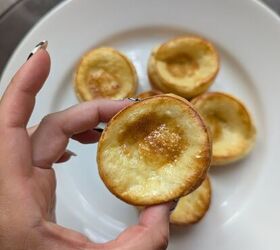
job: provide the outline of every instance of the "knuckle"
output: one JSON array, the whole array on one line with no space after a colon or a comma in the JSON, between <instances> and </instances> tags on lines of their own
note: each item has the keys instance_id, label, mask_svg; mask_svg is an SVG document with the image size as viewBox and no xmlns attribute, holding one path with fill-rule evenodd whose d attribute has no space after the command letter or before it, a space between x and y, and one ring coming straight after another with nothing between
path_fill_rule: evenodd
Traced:
<instances>
[{"instance_id":1,"label":"knuckle","mask_svg":"<svg viewBox=\"0 0 280 250\"><path fill-rule=\"evenodd\" d=\"M50 114L49 114L45 116L44 117L41 122L42 125L54 125L56 122L56 114L54 113Z\"/></svg>"}]
</instances>

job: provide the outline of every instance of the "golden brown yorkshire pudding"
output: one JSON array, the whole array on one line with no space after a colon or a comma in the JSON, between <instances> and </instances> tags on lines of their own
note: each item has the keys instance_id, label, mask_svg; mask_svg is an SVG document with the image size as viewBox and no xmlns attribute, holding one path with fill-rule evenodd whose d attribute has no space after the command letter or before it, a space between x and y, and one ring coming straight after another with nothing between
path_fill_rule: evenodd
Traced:
<instances>
[{"instance_id":1,"label":"golden brown yorkshire pudding","mask_svg":"<svg viewBox=\"0 0 280 250\"><path fill-rule=\"evenodd\" d=\"M199 187L194 191L186 196L180 198L175 209L172 212L170 216L170 223L178 225L186 225L195 223L202 219L208 210L211 202L211 184L208 176Z\"/></svg>"},{"instance_id":2,"label":"golden brown yorkshire pudding","mask_svg":"<svg viewBox=\"0 0 280 250\"><path fill-rule=\"evenodd\" d=\"M182 98L171 95L157 95L143 100L125 108L113 117L103 132L98 145L97 160L99 173L103 181L109 190L119 198L130 204L144 206L162 203L178 198L191 191L192 187L197 183L205 178L211 159L211 145L209 135L206 127L202 119L189 102Z\"/></svg>"},{"instance_id":3,"label":"golden brown yorkshire pudding","mask_svg":"<svg viewBox=\"0 0 280 250\"><path fill-rule=\"evenodd\" d=\"M161 94L163 93L157 90L150 90L148 91L142 92L135 97L142 99L143 99L157 95Z\"/></svg>"},{"instance_id":4,"label":"golden brown yorkshire pudding","mask_svg":"<svg viewBox=\"0 0 280 250\"><path fill-rule=\"evenodd\" d=\"M256 131L255 127L249 113L243 103L231 95L219 92L209 92L194 98L191 102L204 119L205 123L209 126L213 141L212 165L221 165L236 161L242 158L249 153L255 143Z\"/></svg>"},{"instance_id":5,"label":"golden brown yorkshire pudding","mask_svg":"<svg viewBox=\"0 0 280 250\"><path fill-rule=\"evenodd\" d=\"M188 36L173 39L155 48L150 57L148 64L148 72L149 78L153 86L165 93L173 93L189 99L206 91L212 83L216 76L219 70L219 60L217 52L213 45L208 41L200 37Z\"/></svg>"},{"instance_id":6,"label":"golden brown yorkshire pudding","mask_svg":"<svg viewBox=\"0 0 280 250\"><path fill-rule=\"evenodd\" d=\"M97 48L90 51L83 56L76 70L75 77L75 91L77 96L80 101L87 101L98 98L117 99L122 99L128 97L132 97L135 93L138 83L136 71L133 65L127 57L120 52L112 48L103 47L101 48Z\"/></svg>"}]
</instances>

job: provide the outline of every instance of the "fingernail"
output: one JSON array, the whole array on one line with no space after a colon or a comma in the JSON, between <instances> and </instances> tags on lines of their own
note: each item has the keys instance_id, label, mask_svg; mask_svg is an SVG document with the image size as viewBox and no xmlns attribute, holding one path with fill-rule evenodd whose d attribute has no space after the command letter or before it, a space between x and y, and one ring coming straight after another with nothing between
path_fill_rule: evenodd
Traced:
<instances>
[{"instance_id":1,"label":"fingernail","mask_svg":"<svg viewBox=\"0 0 280 250\"><path fill-rule=\"evenodd\" d=\"M93 130L98 132L101 133L103 132L103 129L101 128L94 128Z\"/></svg>"},{"instance_id":2,"label":"fingernail","mask_svg":"<svg viewBox=\"0 0 280 250\"><path fill-rule=\"evenodd\" d=\"M38 51L41 49L45 49L45 51L48 45L48 41L44 40L42 41L36 45L34 49L32 50L27 59L28 60Z\"/></svg>"},{"instance_id":3,"label":"fingernail","mask_svg":"<svg viewBox=\"0 0 280 250\"><path fill-rule=\"evenodd\" d=\"M129 100L134 102L138 102L142 100L139 98L126 98Z\"/></svg>"},{"instance_id":4,"label":"fingernail","mask_svg":"<svg viewBox=\"0 0 280 250\"><path fill-rule=\"evenodd\" d=\"M66 153L71 156L77 156L77 154L70 150L66 150Z\"/></svg>"},{"instance_id":5,"label":"fingernail","mask_svg":"<svg viewBox=\"0 0 280 250\"><path fill-rule=\"evenodd\" d=\"M177 199L173 200L170 208L170 212L172 212L176 207L179 200L180 199Z\"/></svg>"}]
</instances>

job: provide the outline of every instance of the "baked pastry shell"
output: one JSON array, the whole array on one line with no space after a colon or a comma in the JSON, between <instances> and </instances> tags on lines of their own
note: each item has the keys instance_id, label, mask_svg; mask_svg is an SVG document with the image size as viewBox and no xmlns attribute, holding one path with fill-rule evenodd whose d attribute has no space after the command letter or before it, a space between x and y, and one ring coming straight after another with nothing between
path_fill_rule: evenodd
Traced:
<instances>
[{"instance_id":1,"label":"baked pastry shell","mask_svg":"<svg viewBox=\"0 0 280 250\"><path fill-rule=\"evenodd\" d=\"M156 90L152 89L154 90L150 90L142 92L135 96L138 98L143 99L154 96L158 95L163 94L163 93L157 90Z\"/></svg>"},{"instance_id":2,"label":"baked pastry shell","mask_svg":"<svg viewBox=\"0 0 280 250\"><path fill-rule=\"evenodd\" d=\"M188 195L180 198L175 209L172 212L170 216L170 223L177 225L183 225L182 226L196 223L200 221L204 217L208 210L210 206L212 193L211 185L209 176L207 177L198 188Z\"/></svg>"},{"instance_id":3,"label":"baked pastry shell","mask_svg":"<svg viewBox=\"0 0 280 250\"><path fill-rule=\"evenodd\" d=\"M127 97L131 97L135 94L138 84L138 79L136 70L134 66L130 60L124 54L117 50L109 47L99 47L91 50L84 54L78 63L75 70L74 79L74 90L77 97L80 102L93 100L94 99L100 99L104 98L109 99L122 99ZM102 70L106 77L112 78L116 80L116 86L108 86L106 91L106 85L101 95L92 96L90 89L89 82L89 75L99 70ZM104 81L106 82L106 78Z\"/></svg>"},{"instance_id":4,"label":"baked pastry shell","mask_svg":"<svg viewBox=\"0 0 280 250\"><path fill-rule=\"evenodd\" d=\"M232 163L245 157L252 149L256 140L256 128L249 112L244 104L240 100L233 96L222 92L209 92L195 98L191 101L194 106L201 115L209 128L213 143L212 160L211 165L222 165Z\"/></svg>"},{"instance_id":5,"label":"baked pastry shell","mask_svg":"<svg viewBox=\"0 0 280 250\"><path fill-rule=\"evenodd\" d=\"M103 132L98 145L97 161L100 176L107 188L116 196L127 203L138 206L147 206L167 202L185 195L193 190L195 185L202 182L205 178L211 162L211 143L207 128L199 115L188 101L174 95L158 95L143 100L125 108L118 113L112 118ZM125 134L126 129L135 117L143 119L150 112L160 112L161 108L172 107L175 111L174 104L180 111L180 122L191 126L185 132L189 136L190 144L183 152L176 162L167 163L154 167L160 162L165 159L157 152L148 159L152 164L137 159L124 157L122 150L118 150L122 145L118 143L118 136L124 133L124 143L132 139L129 137L138 131L134 128L130 130L134 133ZM133 146L128 143L129 147L124 147L137 155L139 148ZM139 112L143 112L144 116L139 115ZM116 150L114 157L111 153ZM135 144L140 145L141 141ZM154 118L154 113L150 116ZM144 121L142 125L147 123ZM141 129L141 127L136 128Z\"/></svg>"},{"instance_id":6,"label":"baked pastry shell","mask_svg":"<svg viewBox=\"0 0 280 250\"><path fill-rule=\"evenodd\" d=\"M173 93L186 98L190 99L206 91L211 86L219 71L220 67L220 62L218 53L213 44L201 37L191 36L187 36L183 37L178 37L167 42L153 49L148 62L148 77L153 87L165 93ZM195 65L193 70L189 70L195 74L182 77L174 77L168 70L168 63L163 63L164 59L168 62L168 57L184 55L185 53L189 54L191 53L195 55L191 57ZM175 55L170 52L169 55L164 56L164 50L167 55L169 50L176 50ZM188 48L188 52L184 52L184 47ZM176 44L180 44L178 46L176 48ZM179 67L181 67L179 63Z\"/></svg>"}]
</instances>

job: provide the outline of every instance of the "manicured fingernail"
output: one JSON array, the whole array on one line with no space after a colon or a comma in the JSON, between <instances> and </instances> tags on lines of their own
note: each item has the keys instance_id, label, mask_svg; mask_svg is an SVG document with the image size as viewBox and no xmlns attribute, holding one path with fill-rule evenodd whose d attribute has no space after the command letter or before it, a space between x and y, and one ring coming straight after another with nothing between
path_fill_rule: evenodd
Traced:
<instances>
[{"instance_id":1,"label":"manicured fingernail","mask_svg":"<svg viewBox=\"0 0 280 250\"><path fill-rule=\"evenodd\" d=\"M170 212L172 212L176 207L179 200L180 199L177 199L173 200L170 208Z\"/></svg>"},{"instance_id":2,"label":"manicured fingernail","mask_svg":"<svg viewBox=\"0 0 280 250\"><path fill-rule=\"evenodd\" d=\"M138 102L142 100L139 98L126 98L129 100L134 102Z\"/></svg>"},{"instance_id":3,"label":"manicured fingernail","mask_svg":"<svg viewBox=\"0 0 280 250\"><path fill-rule=\"evenodd\" d=\"M66 153L71 156L77 156L77 154L70 150L66 150Z\"/></svg>"},{"instance_id":4,"label":"manicured fingernail","mask_svg":"<svg viewBox=\"0 0 280 250\"><path fill-rule=\"evenodd\" d=\"M32 50L27 59L28 60L38 51L41 49L47 49L48 43L48 41L44 40L42 41L36 45L34 49Z\"/></svg>"},{"instance_id":5,"label":"manicured fingernail","mask_svg":"<svg viewBox=\"0 0 280 250\"><path fill-rule=\"evenodd\" d=\"M103 132L103 129L101 128L94 128L93 130L98 132L101 133Z\"/></svg>"}]
</instances>

